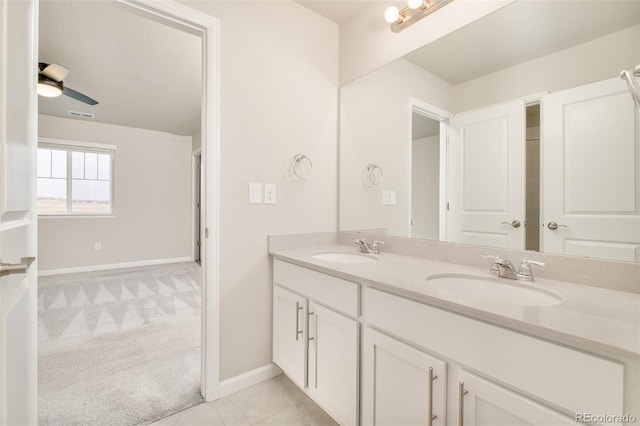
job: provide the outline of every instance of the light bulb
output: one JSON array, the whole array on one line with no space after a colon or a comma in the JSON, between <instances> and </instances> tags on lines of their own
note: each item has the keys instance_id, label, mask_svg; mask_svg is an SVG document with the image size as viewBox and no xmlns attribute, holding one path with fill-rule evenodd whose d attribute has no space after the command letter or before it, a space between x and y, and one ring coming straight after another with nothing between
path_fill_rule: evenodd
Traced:
<instances>
[{"instance_id":1,"label":"light bulb","mask_svg":"<svg viewBox=\"0 0 640 426\"><path fill-rule=\"evenodd\" d=\"M417 9L423 6L424 2L424 0L407 0L407 4L408 8L413 9Z\"/></svg>"},{"instance_id":2,"label":"light bulb","mask_svg":"<svg viewBox=\"0 0 640 426\"><path fill-rule=\"evenodd\" d=\"M396 6L391 6L386 9L384 14L384 18L386 22L391 24L396 22L397 21L398 21L400 15L399 10Z\"/></svg>"}]
</instances>

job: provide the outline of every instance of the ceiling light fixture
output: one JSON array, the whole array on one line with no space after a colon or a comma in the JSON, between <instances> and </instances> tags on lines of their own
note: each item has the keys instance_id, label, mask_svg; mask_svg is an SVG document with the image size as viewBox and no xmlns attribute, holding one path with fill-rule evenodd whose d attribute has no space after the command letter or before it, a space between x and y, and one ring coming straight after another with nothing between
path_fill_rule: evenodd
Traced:
<instances>
[{"instance_id":1,"label":"ceiling light fixture","mask_svg":"<svg viewBox=\"0 0 640 426\"><path fill-rule=\"evenodd\" d=\"M387 8L384 14L384 17L387 22L391 24L391 30L397 33L421 19L449 3L454 0L407 0L407 7L400 10L395 6L391 6Z\"/></svg>"},{"instance_id":2,"label":"ceiling light fixture","mask_svg":"<svg viewBox=\"0 0 640 426\"><path fill-rule=\"evenodd\" d=\"M49 97L56 97L61 95L63 91L63 86L62 82L58 82L43 75L39 73L38 80L38 84L37 93L42 96Z\"/></svg>"}]
</instances>

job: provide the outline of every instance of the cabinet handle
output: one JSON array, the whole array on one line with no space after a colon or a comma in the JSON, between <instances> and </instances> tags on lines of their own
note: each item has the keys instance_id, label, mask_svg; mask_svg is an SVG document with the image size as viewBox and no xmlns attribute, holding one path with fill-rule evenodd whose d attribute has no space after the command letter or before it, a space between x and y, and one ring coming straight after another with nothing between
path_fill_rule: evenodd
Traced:
<instances>
[{"instance_id":1,"label":"cabinet handle","mask_svg":"<svg viewBox=\"0 0 640 426\"><path fill-rule=\"evenodd\" d=\"M303 333L303 331L301 330L299 330L299 311L302 310L302 307L298 301L296 301L296 331L295 340L298 341L299 339L299 335Z\"/></svg>"},{"instance_id":2,"label":"cabinet handle","mask_svg":"<svg viewBox=\"0 0 640 426\"><path fill-rule=\"evenodd\" d=\"M317 317L315 318L312 328L311 321L311 317L314 316L314 312L308 312L308 319L307 323L308 327L308 341L307 343L309 355L309 364L311 364L311 356L313 356L313 371L309 371L308 375L309 374L313 374L314 381L313 379L314 388L318 389L317 388L318 379L317 368L317 364L318 360L317 355L317 340L313 346L313 351L312 353L310 345L314 338L314 337L310 337L312 329L314 336L317 334ZM311 365L308 366L311 368Z\"/></svg>"},{"instance_id":3,"label":"cabinet handle","mask_svg":"<svg viewBox=\"0 0 640 426\"><path fill-rule=\"evenodd\" d=\"M309 319L308 324L310 324L310 320L311 316L315 315L314 314L314 312L309 312L308 315ZM308 340L309 341L313 341L314 339L314 337L310 337L309 335ZM311 329L311 327L308 328ZM310 333L309 334L310 336Z\"/></svg>"},{"instance_id":4,"label":"cabinet handle","mask_svg":"<svg viewBox=\"0 0 640 426\"><path fill-rule=\"evenodd\" d=\"M468 391L464 389L464 382L459 382L459 390L458 394L459 398L459 410L458 425L460 426L464 426L464 397L468 392Z\"/></svg>"},{"instance_id":5,"label":"cabinet handle","mask_svg":"<svg viewBox=\"0 0 640 426\"><path fill-rule=\"evenodd\" d=\"M428 405L428 421L427 425L432 426L433 422L437 417L437 415L433 414L433 381L439 377L433 374L433 368L429 366L428 375L428 390L429 394Z\"/></svg>"}]
</instances>

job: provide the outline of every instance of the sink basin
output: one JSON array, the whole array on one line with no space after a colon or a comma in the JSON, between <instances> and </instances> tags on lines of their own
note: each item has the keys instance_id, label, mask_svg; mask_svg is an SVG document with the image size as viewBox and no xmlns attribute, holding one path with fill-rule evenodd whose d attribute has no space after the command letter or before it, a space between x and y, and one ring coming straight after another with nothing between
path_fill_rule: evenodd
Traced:
<instances>
[{"instance_id":1,"label":"sink basin","mask_svg":"<svg viewBox=\"0 0 640 426\"><path fill-rule=\"evenodd\" d=\"M563 299L560 295L552 291L533 286L519 281L460 274L439 274L426 277L426 284L437 296L465 304L472 303L480 303L503 304L523 306L549 306L561 303Z\"/></svg>"},{"instance_id":2,"label":"sink basin","mask_svg":"<svg viewBox=\"0 0 640 426\"><path fill-rule=\"evenodd\" d=\"M341 263L361 264L370 263L375 263L378 259L374 256L366 254L353 253L341 252L326 252L324 253L317 253L312 255L311 257L317 260L321 260L330 262Z\"/></svg>"}]
</instances>

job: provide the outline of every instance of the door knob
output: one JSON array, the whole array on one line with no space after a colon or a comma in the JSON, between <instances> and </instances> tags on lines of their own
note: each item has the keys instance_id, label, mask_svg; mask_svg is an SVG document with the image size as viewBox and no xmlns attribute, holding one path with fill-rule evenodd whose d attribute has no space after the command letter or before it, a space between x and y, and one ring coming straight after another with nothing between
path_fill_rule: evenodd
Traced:
<instances>
[{"instance_id":1,"label":"door knob","mask_svg":"<svg viewBox=\"0 0 640 426\"><path fill-rule=\"evenodd\" d=\"M556 230L559 228L569 228L567 227L569 226L560 224L560 225L555 222L549 222L547 225L548 229L552 230Z\"/></svg>"},{"instance_id":2,"label":"door knob","mask_svg":"<svg viewBox=\"0 0 640 426\"><path fill-rule=\"evenodd\" d=\"M0 276L3 276L13 274L19 274L26 273L31 265L35 259L35 257L25 257L21 259L20 263L13 264L7 263L0 263Z\"/></svg>"},{"instance_id":3,"label":"door knob","mask_svg":"<svg viewBox=\"0 0 640 426\"><path fill-rule=\"evenodd\" d=\"M513 220L512 222L501 222L501 224L505 224L510 225L514 228L519 228L521 226L521 222L517 220Z\"/></svg>"}]
</instances>

